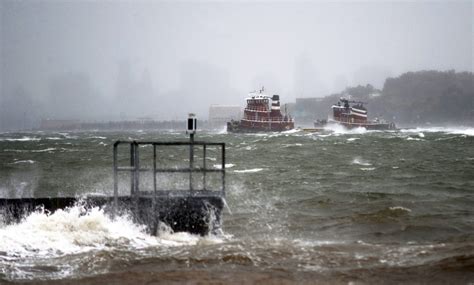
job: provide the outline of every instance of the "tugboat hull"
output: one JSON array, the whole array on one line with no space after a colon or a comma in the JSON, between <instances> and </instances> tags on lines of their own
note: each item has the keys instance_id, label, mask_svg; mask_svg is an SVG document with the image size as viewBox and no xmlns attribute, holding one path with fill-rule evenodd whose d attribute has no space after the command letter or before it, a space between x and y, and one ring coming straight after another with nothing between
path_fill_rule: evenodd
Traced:
<instances>
[{"instance_id":1,"label":"tugboat hull","mask_svg":"<svg viewBox=\"0 0 474 285\"><path fill-rule=\"evenodd\" d=\"M360 128L364 128L367 130L395 130L397 129L394 123L353 123L345 122L333 121L329 121L329 123L331 123L343 126L348 129Z\"/></svg>"},{"instance_id":2,"label":"tugboat hull","mask_svg":"<svg viewBox=\"0 0 474 285\"><path fill-rule=\"evenodd\" d=\"M255 121L255 122L243 120L239 122L236 121L227 123L227 131L237 133L270 132L279 132L294 129L294 122L263 122Z\"/></svg>"}]
</instances>

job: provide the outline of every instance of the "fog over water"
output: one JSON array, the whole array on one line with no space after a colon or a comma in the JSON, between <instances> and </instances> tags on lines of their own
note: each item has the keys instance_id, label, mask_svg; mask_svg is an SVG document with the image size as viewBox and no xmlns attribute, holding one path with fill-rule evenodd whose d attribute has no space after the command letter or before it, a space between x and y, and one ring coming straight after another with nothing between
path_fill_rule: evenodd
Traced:
<instances>
[{"instance_id":1,"label":"fog over water","mask_svg":"<svg viewBox=\"0 0 474 285\"><path fill-rule=\"evenodd\" d=\"M93 120L115 120L148 117L156 119L180 119L192 110L205 119L210 104L229 104L242 105L247 92L265 86L269 92L281 94L283 102L290 102L299 97L321 97L353 85L369 83L381 89L386 78L399 75L404 72L430 69L441 70L473 71L473 1L437 2L338 2L312 1L308 2L266 1L256 3L236 1L213 2L131 1L0 1L0 130L26 129L35 127L42 118Z\"/></svg>"}]
</instances>

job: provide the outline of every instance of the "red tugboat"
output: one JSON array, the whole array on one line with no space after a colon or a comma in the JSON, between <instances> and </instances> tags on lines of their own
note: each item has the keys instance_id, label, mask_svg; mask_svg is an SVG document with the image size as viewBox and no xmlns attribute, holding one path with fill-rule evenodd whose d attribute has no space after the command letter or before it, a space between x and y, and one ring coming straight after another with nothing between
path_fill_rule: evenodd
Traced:
<instances>
[{"instance_id":1,"label":"red tugboat","mask_svg":"<svg viewBox=\"0 0 474 285\"><path fill-rule=\"evenodd\" d=\"M280 131L284 131L294 129L294 121L289 115L281 113L279 95L268 96L264 94L264 87L258 92L251 92L246 100L247 105L245 109L243 118L239 121L232 121L227 123L227 131L232 132L251 132Z\"/></svg>"},{"instance_id":2,"label":"red tugboat","mask_svg":"<svg viewBox=\"0 0 474 285\"><path fill-rule=\"evenodd\" d=\"M366 108L364 106L365 103L358 101L349 100L342 97L339 102L331 107L333 112L333 118L327 120L317 120L314 124L316 128L325 126L325 125L333 123L338 124L350 129L355 128L361 127L370 130L393 130L397 128L393 122L388 122L382 121L377 119L369 121L367 117L368 113Z\"/></svg>"}]
</instances>

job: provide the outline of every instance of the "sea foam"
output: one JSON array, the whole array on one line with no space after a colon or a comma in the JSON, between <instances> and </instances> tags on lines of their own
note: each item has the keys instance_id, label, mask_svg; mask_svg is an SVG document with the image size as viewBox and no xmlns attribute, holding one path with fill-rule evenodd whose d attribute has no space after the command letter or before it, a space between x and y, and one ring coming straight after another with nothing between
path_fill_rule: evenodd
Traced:
<instances>
[{"instance_id":1,"label":"sea foam","mask_svg":"<svg viewBox=\"0 0 474 285\"><path fill-rule=\"evenodd\" d=\"M36 162L33 160L18 160L12 163L13 164L33 164Z\"/></svg>"},{"instance_id":2,"label":"sea foam","mask_svg":"<svg viewBox=\"0 0 474 285\"><path fill-rule=\"evenodd\" d=\"M95 207L87 210L81 206L77 205L73 207L57 210L53 214L43 210L39 210L30 214L17 224L7 225L0 225L0 252L4 255L16 258L21 257L51 257L62 256L66 254L75 254L92 250L111 248L132 248L136 249L154 247L187 246L202 243L219 243L223 240L216 236L202 237L187 233L173 233L168 227L161 225L158 237L147 234L144 225L135 224L130 216L126 215L117 216L113 219L104 213L102 209Z\"/></svg>"},{"instance_id":3,"label":"sea foam","mask_svg":"<svg viewBox=\"0 0 474 285\"><path fill-rule=\"evenodd\" d=\"M222 165L220 164L214 164L213 167L217 169L222 169ZM234 164L225 164L225 168L228 169L226 168L231 168L235 166Z\"/></svg>"},{"instance_id":4,"label":"sea foam","mask_svg":"<svg viewBox=\"0 0 474 285\"><path fill-rule=\"evenodd\" d=\"M365 166L371 166L372 164L370 162L359 157L355 157L352 161L351 163L353 164Z\"/></svg>"},{"instance_id":5,"label":"sea foam","mask_svg":"<svg viewBox=\"0 0 474 285\"><path fill-rule=\"evenodd\" d=\"M331 131L336 134L364 134L368 132L365 128L361 127L350 129L348 129L341 125L337 124L329 124L325 126L324 129L328 131Z\"/></svg>"},{"instance_id":6,"label":"sea foam","mask_svg":"<svg viewBox=\"0 0 474 285\"><path fill-rule=\"evenodd\" d=\"M249 169L239 170L235 170L232 172L239 173L252 173L259 172L263 170L262 168L255 168L253 169Z\"/></svg>"},{"instance_id":7,"label":"sea foam","mask_svg":"<svg viewBox=\"0 0 474 285\"><path fill-rule=\"evenodd\" d=\"M470 127L431 127L427 128L421 127L416 127L418 128L410 129L405 129L399 130L403 133L417 133L418 135L424 133L437 133L442 132L440 133L454 134L459 135L474 136L474 128ZM419 137L425 137L423 136L425 135L421 136Z\"/></svg>"},{"instance_id":8,"label":"sea foam","mask_svg":"<svg viewBox=\"0 0 474 285\"><path fill-rule=\"evenodd\" d=\"M39 141L42 139L37 137L32 137L24 136L20 138L4 138L0 139L0 141L17 142L22 142L35 141Z\"/></svg>"}]
</instances>

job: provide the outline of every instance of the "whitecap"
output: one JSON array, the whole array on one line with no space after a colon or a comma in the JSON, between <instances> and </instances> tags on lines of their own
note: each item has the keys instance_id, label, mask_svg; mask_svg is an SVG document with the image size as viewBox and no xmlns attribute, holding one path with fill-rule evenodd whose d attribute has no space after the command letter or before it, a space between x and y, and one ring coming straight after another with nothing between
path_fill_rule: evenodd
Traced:
<instances>
[{"instance_id":1,"label":"whitecap","mask_svg":"<svg viewBox=\"0 0 474 285\"><path fill-rule=\"evenodd\" d=\"M356 137L354 138L348 138L347 141L351 141L349 142L361 139Z\"/></svg>"},{"instance_id":2,"label":"whitecap","mask_svg":"<svg viewBox=\"0 0 474 285\"><path fill-rule=\"evenodd\" d=\"M474 128L472 127L427 127L429 128L421 127L416 127L418 128L410 129L404 129L400 130L400 132L405 133L414 133L429 132L433 133L436 132L440 132L450 134L463 135L470 136L474 136Z\"/></svg>"},{"instance_id":3,"label":"whitecap","mask_svg":"<svg viewBox=\"0 0 474 285\"><path fill-rule=\"evenodd\" d=\"M250 133L246 135L260 137L264 137L271 136L267 133Z\"/></svg>"},{"instance_id":4,"label":"whitecap","mask_svg":"<svg viewBox=\"0 0 474 285\"><path fill-rule=\"evenodd\" d=\"M366 171L372 171L376 169L375 167L371 167L369 168L360 168L361 170Z\"/></svg>"},{"instance_id":5,"label":"whitecap","mask_svg":"<svg viewBox=\"0 0 474 285\"><path fill-rule=\"evenodd\" d=\"M411 212L413 211L411 209L400 206L392 206L394 207L389 207L390 210L395 211Z\"/></svg>"},{"instance_id":6,"label":"whitecap","mask_svg":"<svg viewBox=\"0 0 474 285\"><path fill-rule=\"evenodd\" d=\"M232 172L239 173L252 173L259 172L263 170L262 168L255 168L253 169L249 169L239 170L235 170Z\"/></svg>"},{"instance_id":7,"label":"whitecap","mask_svg":"<svg viewBox=\"0 0 474 285\"><path fill-rule=\"evenodd\" d=\"M57 149L55 148L46 148L48 149L32 150L26 150L10 149L6 149L3 151L8 152L16 152L20 153L31 152L37 153L46 152L51 152Z\"/></svg>"},{"instance_id":8,"label":"whitecap","mask_svg":"<svg viewBox=\"0 0 474 285\"><path fill-rule=\"evenodd\" d=\"M33 160L21 160L13 162L13 164L22 164L24 163L29 164L33 164L36 162Z\"/></svg>"},{"instance_id":9,"label":"whitecap","mask_svg":"<svg viewBox=\"0 0 474 285\"><path fill-rule=\"evenodd\" d=\"M107 195L107 194L99 192L89 192L84 194L86 195L84 196L89 197L106 197Z\"/></svg>"},{"instance_id":10,"label":"whitecap","mask_svg":"<svg viewBox=\"0 0 474 285\"><path fill-rule=\"evenodd\" d=\"M295 143L293 144L284 144L282 145L284 148L296 146L299 147L304 145L300 143Z\"/></svg>"},{"instance_id":11,"label":"whitecap","mask_svg":"<svg viewBox=\"0 0 474 285\"><path fill-rule=\"evenodd\" d=\"M77 152L81 150L78 149L63 148L60 148L61 152Z\"/></svg>"},{"instance_id":12,"label":"whitecap","mask_svg":"<svg viewBox=\"0 0 474 285\"><path fill-rule=\"evenodd\" d=\"M224 127L224 128L218 131L217 134L227 134L228 132L227 131L227 127Z\"/></svg>"},{"instance_id":13,"label":"whitecap","mask_svg":"<svg viewBox=\"0 0 474 285\"><path fill-rule=\"evenodd\" d=\"M214 164L213 167L217 169L222 169L222 165L220 164ZM231 168L235 166L234 164L225 164L225 168L228 169L226 168Z\"/></svg>"},{"instance_id":14,"label":"whitecap","mask_svg":"<svg viewBox=\"0 0 474 285\"><path fill-rule=\"evenodd\" d=\"M406 140L411 141L424 141L420 138L407 137Z\"/></svg>"},{"instance_id":15,"label":"whitecap","mask_svg":"<svg viewBox=\"0 0 474 285\"><path fill-rule=\"evenodd\" d=\"M79 137L77 136L73 136L68 133L57 133L63 136L65 137L63 138L70 139L76 139Z\"/></svg>"},{"instance_id":16,"label":"whitecap","mask_svg":"<svg viewBox=\"0 0 474 285\"><path fill-rule=\"evenodd\" d=\"M187 233L173 233L167 226L161 226L157 236L152 236L146 233L144 225L135 224L132 218L126 215L116 216L113 220L99 208L95 207L87 210L79 205L74 207L58 210L51 214L41 210L32 213L23 219L21 223L4 226L0 230L0 251L13 258L20 258L32 256L37 257L51 257L62 256L66 254L75 254L92 250L113 247L124 247L136 249L151 247L176 246L188 246L203 243L219 243L223 240L216 236L203 237Z\"/></svg>"},{"instance_id":17,"label":"whitecap","mask_svg":"<svg viewBox=\"0 0 474 285\"><path fill-rule=\"evenodd\" d=\"M364 166L368 166L373 165L370 162L363 159L359 157L357 157L353 159L352 164L360 165Z\"/></svg>"},{"instance_id":18,"label":"whitecap","mask_svg":"<svg viewBox=\"0 0 474 285\"><path fill-rule=\"evenodd\" d=\"M5 138L0 140L4 141L15 142L19 142L36 141L40 141L41 139L42 138L32 137L24 136L21 138Z\"/></svg>"},{"instance_id":19,"label":"whitecap","mask_svg":"<svg viewBox=\"0 0 474 285\"><path fill-rule=\"evenodd\" d=\"M331 134L319 134L316 136L320 137L324 138L325 137L329 137L333 135Z\"/></svg>"},{"instance_id":20,"label":"whitecap","mask_svg":"<svg viewBox=\"0 0 474 285\"><path fill-rule=\"evenodd\" d=\"M470 136L474 136L474 128L471 128L467 129L459 129L449 130L448 133L462 135Z\"/></svg>"},{"instance_id":21,"label":"whitecap","mask_svg":"<svg viewBox=\"0 0 474 285\"><path fill-rule=\"evenodd\" d=\"M297 246L306 247L312 247L329 245L333 245L340 244L338 245L345 244L345 242L332 240L306 240L296 239L293 241Z\"/></svg>"},{"instance_id":22,"label":"whitecap","mask_svg":"<svg viewBox=\"0 0 474 285\"><path fill-rule=\"evenodd\" d=\"M55 148L46 148L48 149L33 150L30 151L32 152L51 152L57 149Z\"/></svg>"},{"instance_id":23,"label":"whitecap","mask_svg":"<svg viewBox=\"0 0 474 285\"><path fill-rule=\"evenodd\" d=\"M285 131L282 131L281 134L292 134L300 132L300 129L295 129L297 128Z\"/></svg>"},{"instance_id":24,"label":"whitecap","mask_svg":"<svg viewBox=\"0 0 474 285\"><path fill-rule=\"evenodd\" d=\"M368 132L365 128L361 127L353 128L354 129L349 129L341 125L337 124L329 124L324 127L324 130L331 131L336 134L364 134Z\"/></svg>"},{"instance_id":25,"label":"whitecap","mask_svg":"<svg viewBox=\"0 0 474 285\"><path fill-rule=\"evenodd\" d=\"M86 251L95 248L99 248L114 241L118 242L122 239L126 240L137 247L141 247L154 244L152 238L143 233L143 228L134 224L129 220L120 217L112 222L99 208L94 208L86 213L81 207L74 207L66 210L58 210L50 215L44 212L34 212L27 217L19 224L10 225L0 229L0 238L2 242L0 245L0 251L6 252L8 255L23 256L55 256Z\"/></svg>"}]
</instances>

